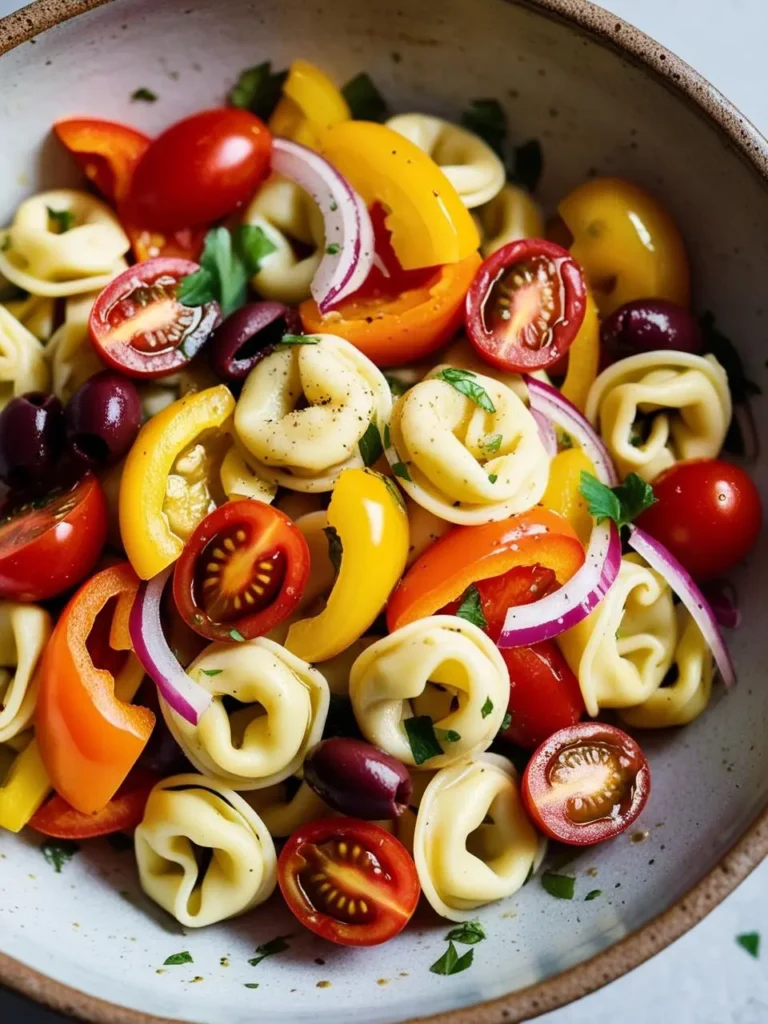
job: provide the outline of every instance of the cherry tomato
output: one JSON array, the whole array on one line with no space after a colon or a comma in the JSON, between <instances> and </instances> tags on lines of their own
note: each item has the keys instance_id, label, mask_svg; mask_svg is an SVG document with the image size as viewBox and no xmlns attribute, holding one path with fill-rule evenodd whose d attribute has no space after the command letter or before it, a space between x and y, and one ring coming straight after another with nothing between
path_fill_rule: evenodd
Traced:
<instances>
[{"instance_id":1,"label":"cherry tomato","mask_svg":"<svg viewBox=\"0 0 768 1024\"><path fill-rule=\"evenodd\" d=\"M467 294L465 311L467 332L471 342L483 359L506 372L526 372L551 366L565 354L575 338L584 319L587 299L585 281L580 268L567 251L554 243L538 239L523 239L504 245L482 263Z\"/></svg>"},{"instance_id":2,"label":"cherry tomato","mask_svg":"<svg viewBox=\"0 0 768 1024\"><path fill-rule=\"evenodd\" d=\"M153 787L159 780L156 774L140 769L134 769L109 803L101 810L95 813L85 813L75 809L59 795L55 795L42 806L29 821L31 828L44 835L64 839L85 839L120 832L132 831L140 824L149 795Z\"/></svg>"},{"instance_id":3,"label":"cherry tomato","mask_svg":"<svg viewBox=\"0 0 768 1024\"><path fill-rule=\"evenodd\" d=\"M39 601L59 595L84 579L93 568L105 542L107 531L107 505L101 486L92 474L88 473L72 488L52 491L44 499L10 507L0 522L0 598L22 601Z\"/></svg>"},{"instance_id":4,"label":"cherry tomato","mask_svg":"<svg viewBox=\"0 0 768 1024\"><path fill-rule=\"evenodd\" d=\"M196 262L202 254L207 229L203 227L187 228L167 233L137 227L129 222L127 214L120 210L121 221L131 241L131 245L137 262L142 262L159 257L174 258Z\"/></svg>"},{"instance_id":5,"label":"cherry tomato","mask_svg":"<svg viewBox=\"0 0 768 1024\"><path fill-rule=\"evenodd\" d=\"M374 823L353 818L341 817L315 821L303 826L289 838L280 855L278 863L278 877L280 888L289 908L303 925L325 939L347 946L369 946L383 943L400 933L412 916L417 906L420 890L416 868L405 848L396 838Z\"/></svg>"},{"instance_id":6,"label":"cherry tomato","mask_svg":"<svg viewBox=\"0 0 768 1024\"><path fill-rule=\"evenodd\" d=\"M130 221L165 232L213 222L229 215L246 202L268 174L271 149L271 136L263 123L248 111L235 108L216 108L197 113L172 125L153 141L139 162L132 179L128 203Z\"/></svg>"},{"instance_id":7,"label":"cherry tomato","mask_svg":"<svg viewBox=\"0 0 768 1024\"><path fill-rule=\"evenodd\" d=\"M309 576L310 552L305 536L290 519L276 508L254 500L242 500L224 504L208 515L197 527L187 542L174 570L174 599L183 618L199 634L214 640L230 640L234 630L247 639L265 634L293 611L301 596Z\"/></svg>"},{"instance_id":8,"label":"cherry tomato","mask_svg":"<svg viewBox=\"0 0 768 1024\"><path fill-rule=\"evenodd\" d=\"M551 838L572 845L587 845L610 839L624 831L637 819L649 796L651 783L650 771L645 756L636 742L619 728L598 722L584 722L567 727L553 734L533 754L525 770L522 785L523 799L530 814L541 831Z\"/></svg>"},{"instance_id":9,"label":"cherry tomato","mask_svg":"<svg viewBox=\"0 0 768 1024\"><path fill-rule=\"evenodd\" d=\"M127 125L94 118L72 118L58 121L52 126L55 134L71 154L85 175L109 201L121 201L128 192L134 169L150 144L150 138Z\"/></svg>"},{"instance_id":10,"label":"cherry tomato","mask_svg":"<svg viewBox=\"0 0 768 1024\"><path fill-rule=\"evenodd\" d=\"M697 581L707 581L729 571L746 556L757 540L763 515L760 495L753 481L741 468L720 460L694 460L675 464L653 481L653 490L658 501L639 517L637 524L665 545Z\"/></svg>"},{"instance_id":11,"label":"cherry tomato","mask_svg":"<svg viewBox=\"0 0 768 1024\"><path fill-rule=\"evenodd\" d=\"M139 378L151 378L171 374L190 361L210 335L220 319L219 305L214 302L195 307L183 306L174 293L180 280L198 270L198 265L186 260L161 257L130 267L111 282L99 295L90 314L89 327L94 345L104 361L126 375Z\"/></svg>"}]
</instances>

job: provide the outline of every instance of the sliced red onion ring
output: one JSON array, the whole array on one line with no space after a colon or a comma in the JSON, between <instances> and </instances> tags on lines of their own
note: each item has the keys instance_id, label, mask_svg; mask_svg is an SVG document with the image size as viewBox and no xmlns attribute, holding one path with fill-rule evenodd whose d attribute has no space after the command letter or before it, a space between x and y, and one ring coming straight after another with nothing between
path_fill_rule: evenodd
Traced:
<instances>
[{"instance_id":1,"label":"sliced red onion ring","mask_svg":"<svg viewBox=\"0 0 768 1024\"><path fill-rule=\"evenodd\" d=\"M550 419L537 409L531 407L531 414L536 422L541 440L548 455L552 458L557 454L558 448L555 430Z\"/></svg>"},{"instance_id":2,"label":"sliced red onion ring","mask_svg":"<svg viewBox=\"0 0 768 1024\"><path fill-rule=\"evenodd\" d=\"M611 458L604 444L591 425L581 412L554 387L529 375L524 375L523 379L528 387L529 399L532 413L538 412L570 434L594 464L597 477L606 486L612 487L618 485L619 479Z\"/></svg>"},{"instance_id":3,"label":"sliced red onion ring","mask_svg":"<svg viewBox=\"0 0 768 1024\"><path fill-rule=\"evenodd\" d=\"M558 590L531 604L510 607L507 611L503 629L498 642L500 648L527 646L552 638L577 624L589 615L605 596L616 579L621 561L621 543L618 530L611 519L594 526L586 552L584 564L566 584Z\"/></svg>"},{"instance_id":4,"label":"sliced red onion ring","mask_svg":"<svg viewBox=\"0 0 768 1024\"><path fill-rule=\"evenodd\" d=\"M374 260L374 236L370 217L362 199L342 176L319 154L308 148L294 142L282 139L273 139L271 164L272 170L296 183L312 196L323 214L325 229L325 253L311 284L311 291L321 314L325 314L332 306L359 288L368 276Z\"/></svg>"},{"instance_id":5,"label":"sliced red onion ring","mask_svg":"<svg viewBox=\"0 0 768 1024\"><path fill-rule=\"evenodd\" d=\"M162 697L171 708L192 725L197 725L201 716L212 703L211 694L198 684L187 674L170 649L163 633L160 610L163 591L173 569L171 565L148 581L142 581L129 616L129 632L135 653L145 670L155 683Z\"/></svg>"},{"instance_id":6,"label":"sliced red onion ring","mask_svg":"<svg viewBox=\"0 0 768 1024\"><path fill-rule=\"evenodd\" d=\"M731 629L738 629L742 623L742 617L738 604L738 597L735 587L730 581L719 579L705 584L702 589L716 619L720 626Z\"/></svg>"},{"instance_id":7,"label":"sliced red onion ring","mask_svg":"<svg viewBox=\"0 0 768 1024\"><path fill-rule=\"evenodd\" d=\"M684 567L662 544L638 527L630 525L628 543L647 563L663 577L682 602L698 626L714 657L716 665L727 688L733 687L736 681L735 669L713 611L701 590Z\"/></svg>"}]
</instances>

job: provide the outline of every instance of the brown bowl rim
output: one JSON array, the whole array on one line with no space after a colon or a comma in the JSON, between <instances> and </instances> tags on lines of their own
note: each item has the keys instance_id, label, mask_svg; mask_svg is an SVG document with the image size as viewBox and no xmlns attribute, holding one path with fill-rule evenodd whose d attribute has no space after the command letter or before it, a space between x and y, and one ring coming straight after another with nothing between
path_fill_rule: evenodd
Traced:
<instances>
[{"instance_id":1,"label":"brown bowl rim","mask_svg":"<svg viewBox=\"0 0 768 1024\"><path fill-rule=\"evenodd\" d=\"M577 1000L629 972L676 940L701 920L742 882L768 856L768 811L767 807L715 867L669 908L630 935L582 963L548 979L495 1000L417 1019L430 1024L517 1024ZM506 0L535 10L577 29L647 69L711 124L768 186L768 140L717 90L683 60L632 25L588 0ZM184 1024L112 1004L62 984L0 952L0 982L53 1009L96 1024ZM113 0L38 0L0 20L0 56L47 29Z\"/></svg>"}]
</instances>

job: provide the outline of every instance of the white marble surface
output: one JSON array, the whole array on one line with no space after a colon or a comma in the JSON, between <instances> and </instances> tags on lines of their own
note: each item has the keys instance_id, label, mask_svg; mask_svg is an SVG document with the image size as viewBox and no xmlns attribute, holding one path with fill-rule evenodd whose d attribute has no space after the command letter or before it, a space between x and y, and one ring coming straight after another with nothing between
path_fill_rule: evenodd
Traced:
<instances>
[{"instance_id":1,"label":"white marble surface","mask_svg":"<svg viewBox=\"0 0 768 1024\"><path fill-rule=\"evenodd\" d=\"M544 1024L643 1024L655 1020L663 1024L768 1024L768 863L766 863L701 924L667 950L621 980L567 1008L538 1018ZM764 46L768 31L768 0L604 0L603 6L640 27L688 61L730 98L763 132L768 133L768 68ZM11 1023L52 1024L64 1018L31 1007L13 994L0 992L0 1021ZM739 933L765 930L765 949L762 958L754 960L734 940ZM20 6L12 0L0 0L0 16Z\"/></svg>"}]
</instances>

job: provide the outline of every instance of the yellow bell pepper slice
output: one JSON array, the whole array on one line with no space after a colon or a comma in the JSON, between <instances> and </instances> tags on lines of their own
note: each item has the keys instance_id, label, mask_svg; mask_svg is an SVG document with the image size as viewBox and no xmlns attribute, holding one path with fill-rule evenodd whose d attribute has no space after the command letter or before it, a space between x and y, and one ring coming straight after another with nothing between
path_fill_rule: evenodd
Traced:
<instances>
[{"instance_id":1,"label":"yellow bell pepper slice","mask_svg":"<svg viewBox=\"0 0 768 1024\"><path fill-rule=\"evenodd\" d=\"M321 131L328 127L351 118L351 111L341 92L325 73L308 61L297 59L292 62L287 78L283 86L283 93L269 121L269 127L273 135L292 140L314 149L318 148Z\"/></svg>"},{"instance_id":2,"label":"yellow bell pepper slice","mask_svg":"<svg viewBox=\"0 0 768 1024\"><path fill-rule=\"evenodd\" d=\"M143 425L126 459L120 486L119 505L120 532L124 548L135 571L143 579L151 578L179 558L188 533L218 503L225 500L218 478L225 449L232 444L227 432L236 402L227 386L219 385L202 391L189 393L167 407ZM216 454L208 460L205 442ZM211 431L207 439L202 435Z\"/></svg>"},{"instance_id":3,"label":"yellow bell pepper slice","mask_svg":"<svg viewBox=\"0 0 768 1024\"><path fill-rule=\"evenodd\" d=\"M385 125L363 121L346 121L328 128L321 135L321 152L340 173L345 176L369 207L379 201L388 211L386 226L392 233L391 243L402 267L407 270L459 262L472 254L480 244L477 227L456 190L436 163L416 145Z\"/></svg>"},{"instance_id":4,"label":"yellow bell pepper slice","mask_svg":"<svg viewBox=\"0 0 768 1024\"><path fill-rule=\"evenodd\" d=\"M565 379L561 389L563 395L581 411L585 409L588 392L598 374L600 357L600 340L598 311L594 298L588 289L584 320L568 352L568 366Z\"/></svg>"},{"instance_id":5,"label":"yellow bell pepper slice","mask_svg":"<svg viewBox=\"0 0 768 1024\"><path fill-rule=\"evenodd\" d=\"M374 471L366 469L348 469L342 473L334 490L327 512L327 525L335 530L341 542L342 557L338 575L324 610L315 617L301 620L290 627L285 644L289 651L312 663L325 661L343 652L367 630L382 610L405 568L409 547L409 529L405 505L395 484Z\"/></svg>"},{"instance_id":6,"label":"yellow bell pepper slice","mask_svg":"<svg viewBox=\"0 0 768 1024\"><path fill-rule=\"evenodd\" d=\"M541 503L544 507L557 512L567 519L584 545L588 543L592 531L594 520L589 512L586 500L580 493L580 479L582 470L595 475L595 467L580 447L560 451L551 462L548 484Z\"/></svg>"},{"instance_id":7,"label":"yellow bell pepper slice","mask_svg":"<svg viewBox=\"0 0 768 1024\"><path fill-rule=\"evenodd\" d=\"M51 788L51 783L42 761L36 741L32 740L13 761L3 783L0 787L0 827L16 833L24 827L43 803Z\"/></svg>"}]
</instances>

